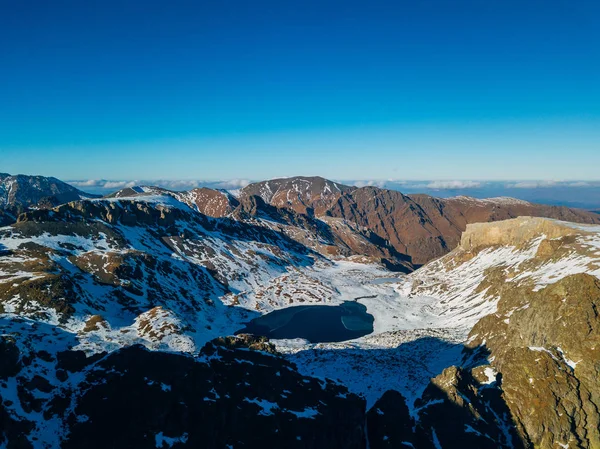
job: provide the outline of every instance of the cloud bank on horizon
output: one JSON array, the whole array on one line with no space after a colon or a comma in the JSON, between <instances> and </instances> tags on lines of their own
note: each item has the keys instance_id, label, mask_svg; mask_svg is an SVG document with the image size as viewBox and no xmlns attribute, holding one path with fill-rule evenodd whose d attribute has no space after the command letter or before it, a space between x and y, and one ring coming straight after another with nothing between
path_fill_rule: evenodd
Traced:
<instances>
[{"instance_id":1,"label":"cloud bank on horizon","mask_svg":"<svg viewBox=\"0 0 600 449\"><path fill-rule=\"evenodd\" d=\"M600 181L562 181L542 180L512 181L452 180L423 180L413 181L388 179L390 180L350 180L334 179L338 182L360 188L370 186L382 188L400 187L409 188L421 188L429 190L459 190L483 188L487 186L502 186L507 189L531 189L560 187L569 188L600 187ZM73 180L65 181L78 188L98 191L111 190L116 190L139 185L151 185L173 190L187 190L200 187L208 187L227 190L242 188L259 180L236 179L218 180L108 180L103 179Z\"/></svg>"},{"instance_id":2,"label":"cloud bank on horizon","mask_svg":"<svg viewBox=\"0 0 600 449\"><path fill-rule=\"evenodd\" d=\"M188 190L201 187L208 187L216 189L221 189L230 190L242 188L251 183L251 180L241 179L235 179L220 181L186 180L94 180L71 180L66 182L82 190L87 190L91 193L103 193L141 185L149 185L156 186L171 190L179 191Z\"/></svg>"},{"instance_id":3,"label":"cloud bank on horizon","mask_svg":"<svg viewBox=\"0 0 600 449\"><path fill-rule=\"evenodd\" d=\"M512 197L532 202L596 210L600 210L600 181L560 181L538 180L514 181L454 180L424 180L420 181L408 180L350 180L334 179L338 182L357 187L365 187L369 186L399 191L406 194L422 193L443 198L462 195L478 198L486 198L502 196ZM115 180L94 179L86 180L72 180L67 182L83 191L99 194L107 194L117 190L138 185L151 185L177 191L188 190L201 187L206 187L215 189L234 190L240 189L257 180L236 178L223 180Z\"/></svg>"}]
</instances>

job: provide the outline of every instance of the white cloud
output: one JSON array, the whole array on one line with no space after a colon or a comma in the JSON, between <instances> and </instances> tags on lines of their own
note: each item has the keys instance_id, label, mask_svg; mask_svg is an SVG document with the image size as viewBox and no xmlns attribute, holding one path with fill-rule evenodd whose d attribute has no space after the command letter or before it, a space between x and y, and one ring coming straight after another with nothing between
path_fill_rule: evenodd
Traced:
<instances>
[{"instance_id":1,"label":"white cloud","mask_svg":"<svg viewBox=\"0 0 600 449\"><path fill-rule=\"evenodd\" d=\"M108 181L102 180L77 180L73 181L66 181L70 184L76 187L97 187L102 186Z\"/></svg>"},{"instance_id":2,"label":"white cloud","mask_svg":"<svg viewBox=\"0 0 600 449\"><path fill-rule=\"evenodd\" d=\"M523 181L505 185L508 188L528 188L526 189L535 188L541 188L552 187L557 185L557 181Z\"/></svg>"},{"instance_id":3,"label":"white cloud","mask_svg":"<svg viewBox=\"0 0 600 449\"><path fill-rule=\"evenodd\" d=\"M139 184L135 181L106 181L102 187L106 189L120 189L133 187Z\"/></svg>"},{"instance_id":4,"label":"white cloud","mask_svg":"<svg viewBox=\"0 0 600 449\"><path fill-rule=\"evenodd\" d=\"M461 189L476 188L481 187L481 183L474 181L462 181L456 180L454 181L433 181L424 186L427 188L432 189Z\"/></svg>"},{"instance_id":5,"label":"white cloud","mask_svg":"<svg viewBox=\"0 0 600 449\"><path fill-rule=\"evenodd\" d=\"M213 184L214 189L215 188L224 189L236 189L243 188L250 184L252 182L251 181L244 179L233 179L231 180L218 182Z\"/></svg>"},{"instance_id":6,"label":"white cloud","mask_svg":"<svg viewBox=\"0 0 600 449\"><path fill-rule=\"evenodd\" d=\"M158 186L166 189L179 191L188 190L199 187L205 187L223 189L237 189L242 188L250 184L250 181L245 179L236 179L221 181L183 180L92 180L83 180L67 181L72 185L85 191L87 189L96 192L110 192L139 185L145 185Z\"/></svg>"},{"instance_id":7,"label":"white cloud","mask_svg":"<svg viewBox=\"0 0 600 449\"><path fill-rule=\"evenodd\" d=\"M540 188L563 187L596 187L599 185L597 182L579 181L523 181L519 182L511 183L505 185L506 188L518 188L531 189Z\"/></svg>"},{"instance_id":8,"label":"white cloud","mask_svg":"<svg viewBox=\"0 0 600 449\"><path fill-rule=\"evenodd\" d=\"M353 181L352 185L359 188L363 187L372 186L383 188L386 186L386 181L378 180L361 180L357 181Z\"/></svg>"},{"instance_id":9,"label":"white cloud","mask_svg":"<svg viewBox=\"0 0 600 449\"><path fill-rule=\"evenodd\" d=\"M118 181L96 180L77 180L73 181L66 181L70 184L76 187L83 189L87 188L106 189L119 189L127 187L132 187L138 184L138 181Z\"/></svg>"}]
</instances>

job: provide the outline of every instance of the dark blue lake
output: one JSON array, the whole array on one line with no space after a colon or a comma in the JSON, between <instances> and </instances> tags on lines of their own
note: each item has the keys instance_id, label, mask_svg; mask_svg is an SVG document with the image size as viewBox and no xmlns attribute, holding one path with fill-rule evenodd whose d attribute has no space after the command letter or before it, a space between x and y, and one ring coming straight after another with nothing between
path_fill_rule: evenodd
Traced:
<instances>
[{"instance_id":1,"label":"dark blue lake","mask_svg":"<svg viewBox=\"0 0 600 449\"><path fill-rule=\"evenodd\" d=\"M308 306L295 306L270 312L247 323L245 328L240 330L236 334L244 333L265 336L271 339L284 339L303 338L312 343L325 342L339 342L354 339L372 333L374 317L368 313L365 306L356 302L347 301L339 305L335 306L314 305Z\"/></svg>"}]
</instances>

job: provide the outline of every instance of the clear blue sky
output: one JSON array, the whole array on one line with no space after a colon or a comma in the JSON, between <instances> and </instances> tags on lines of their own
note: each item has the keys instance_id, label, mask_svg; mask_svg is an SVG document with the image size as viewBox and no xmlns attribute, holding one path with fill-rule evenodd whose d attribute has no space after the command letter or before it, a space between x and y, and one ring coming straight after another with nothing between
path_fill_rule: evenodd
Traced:
<instances>
[{"instance_id":1,"label":"clear blue sky","mask_svg":"<svg viewBox=\"0 0 600 449\"><path fill-rule=\"evenodd\" d=\"M65 179L195 179L262 178L300 174L316 174L339 179L600 179L600 1L514 1L510 0L270 1L227 0L211 1L46 1L10 0L0 2L0 172L53 175Z\"/></svg>"}]
</instances>

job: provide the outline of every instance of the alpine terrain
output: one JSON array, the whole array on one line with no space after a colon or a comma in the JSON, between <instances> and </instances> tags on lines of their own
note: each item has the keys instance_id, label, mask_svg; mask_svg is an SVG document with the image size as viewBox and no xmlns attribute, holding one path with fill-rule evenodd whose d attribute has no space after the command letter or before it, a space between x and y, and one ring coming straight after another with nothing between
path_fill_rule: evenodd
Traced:
<instances>
[{"instance_id":1,"label":"alpine terrain","mask_svg":"<svg viewBox=\"0 0 600 449\"><path fill-rule=\"evenodd\" d=\"M457 197L444 199L371 187L352 187L317 177L297 177L257 182L235 191L201 188L179 192L151 186L126 188L103 197L87 194L53 178L2 175L0 184L0 447L11 448L370 448L600 448L600 215L577 209L536 204L507 197L480 199Z\"/></svg>"}]
</instances>

